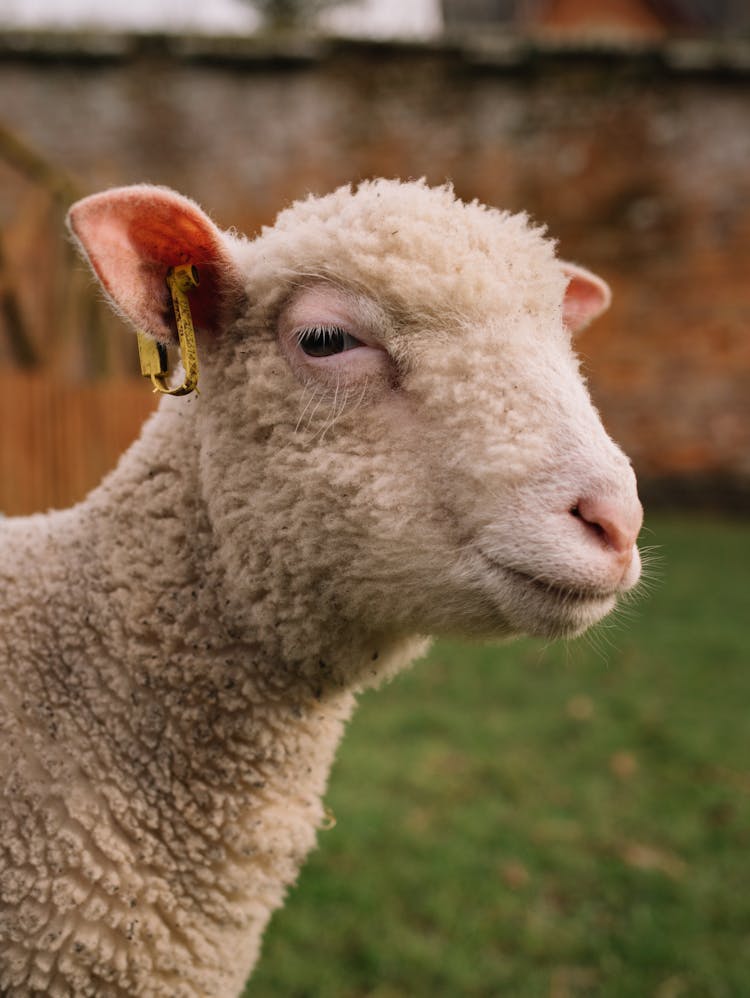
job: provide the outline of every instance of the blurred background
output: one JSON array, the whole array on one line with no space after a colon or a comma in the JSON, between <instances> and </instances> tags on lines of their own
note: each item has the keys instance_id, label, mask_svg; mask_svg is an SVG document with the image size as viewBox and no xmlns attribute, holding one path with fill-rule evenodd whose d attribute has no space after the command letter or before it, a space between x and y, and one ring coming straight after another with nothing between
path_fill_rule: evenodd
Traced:
<instances>
[{"instance_id":1,"label":"blurred background","mask_svg":"<svg viewBox=\"0 0 750 998\"><path fill-rule=\"evenodd\" d=\"M135 339L108 311L64 236L63 219L71 200L109 186L140 181L167 184L198 200L220 225L253 234L292 199L376 175L452 180L459 196L529 213L558 240L560 255L594 269L613 286L613 309L578 340L593 396L611 433L633 458L648 514L644 543L652 547L651 592L591 640L551 649L530 641L499 650L440 643L429 661L364 702L340 755L330 791L340 826L325 835L290 904L273 922L253 996L541 995L728 996L750 995L750 780L747 570L750 552L750 5L746 0L276 0L105 4L97 0L2 0L0 21L0 513L36 512L82 499L133 438L156 400L137 374Z\"/></svg>"}]
</instances>

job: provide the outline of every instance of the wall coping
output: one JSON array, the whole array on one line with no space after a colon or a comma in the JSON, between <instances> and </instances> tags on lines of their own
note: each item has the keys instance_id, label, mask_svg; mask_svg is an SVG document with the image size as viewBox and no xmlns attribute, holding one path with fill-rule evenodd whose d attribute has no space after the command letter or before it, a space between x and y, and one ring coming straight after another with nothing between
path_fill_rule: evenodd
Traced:
<instances>
[{"instance_id":1,"label":"wall coping","mask_svg":"<svg viewBox=\"0 0 750 998\"><path fill-rule=\"evenodd\" d=\"M631 40L595 39L570 41L533 39L497 31L450 34L432 41L358 39L298 33L281 35L215 35L150 33L92 30L25 30L0 28L0 61L95 63L127 63L149 57L180 61L242 67L305 67L344 57L406 58L441 57L477 71L505 73L558 69L566 65L579 65L631 67L653 74L712 77L750 77L750 38L674 38L654 43L636 43Z\"/></svg>"}]
</instances>

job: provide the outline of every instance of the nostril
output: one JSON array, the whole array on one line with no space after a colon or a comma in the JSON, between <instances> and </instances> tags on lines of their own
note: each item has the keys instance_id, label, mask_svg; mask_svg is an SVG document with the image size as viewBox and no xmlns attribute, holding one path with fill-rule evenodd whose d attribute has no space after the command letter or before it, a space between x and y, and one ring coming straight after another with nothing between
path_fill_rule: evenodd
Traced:
<instances>
[{"instance_id":1,"label":"nostril","mask_svg":"<svg viewBox=\"0 0 750 998\"><path fill-rule=\"evenodd\" d=\"M637 500L633 503L618 503L615 499L603 498L582 498L570 510L571 515L583 521L588 529L618 554L625 555L630 553L637 539L642 520L642 508Z\"/></svg>"},{"instance_id":2,"label":"nostril","mask_svg":"<svg viewBox=\"0 0 750 998\"><path fill-rule=\"evenodd\" d=\"M572 516L581 520L585 523L587 529L601 539L604 543L609 544L607 533L602 524L590 519L583 515L578 504L575 504L569 511Z\"/></svg>"}]
</instances>

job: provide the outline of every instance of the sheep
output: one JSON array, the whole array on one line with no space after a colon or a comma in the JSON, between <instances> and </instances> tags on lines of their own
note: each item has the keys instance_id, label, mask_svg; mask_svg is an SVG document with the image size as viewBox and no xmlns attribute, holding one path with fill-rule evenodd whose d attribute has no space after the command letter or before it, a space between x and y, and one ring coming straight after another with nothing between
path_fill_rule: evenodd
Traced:
<instances>
[{"instance_id":1,"label":"sheep","mask_svg":"<svg viewBox=\"0 0 750 998\"><path fill-rule=\"evenodd\" d=\"M253 240L220 230L194 202L168 189L140 184L92 195L71 207L70 231L113 306L129 323L166 345L176 338L164 274L174 265L195 265L200 282L189 295L201 362L199 394L163 398L138 439L103 482L73 509L3 520L0 530L0 991L5 996L153 996L217 998L238 995L256 960L263 930L315 841L329 769L357 692L384 680L424 653L431 635L451 634L498 640L523 633L553 638L578 634L607 614L639 577L638 535L642 512L630 463L605 432L578 369L570 337L609 305L609 287L589 271L557 259L554 242L525 216L460 201L448 185L376 180L296 202Z\"/></svg>"}]
</instances>

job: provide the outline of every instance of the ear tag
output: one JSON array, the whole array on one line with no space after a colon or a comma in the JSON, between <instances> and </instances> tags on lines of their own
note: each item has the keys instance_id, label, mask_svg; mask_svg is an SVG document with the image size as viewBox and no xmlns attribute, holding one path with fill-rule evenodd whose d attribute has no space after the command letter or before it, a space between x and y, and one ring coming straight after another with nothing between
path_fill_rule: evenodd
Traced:
<instances>
[{"instance_id":1,"label":"ear tag","mask_svg":"<svg viewBox=\"0 0 750 998\"><path fill-rule=\"evenodd\" d=\"M150 378L156 392L176 396L187 395L197 389L198 377L198 365L196 341L187 292L200 284L196 266L187 264L168 269L166 280L170 291L178 334L180 353L185 375L183 383L178 387L170 388L166 381L169 372L166 346L139 331L137 337L141 369L144 376Z\"/></svg>"}]
</instances>

